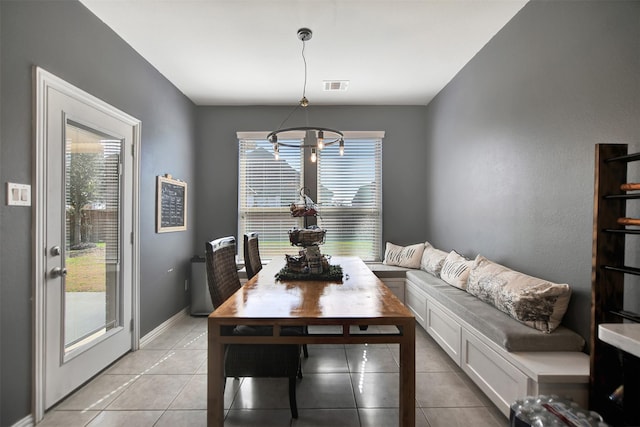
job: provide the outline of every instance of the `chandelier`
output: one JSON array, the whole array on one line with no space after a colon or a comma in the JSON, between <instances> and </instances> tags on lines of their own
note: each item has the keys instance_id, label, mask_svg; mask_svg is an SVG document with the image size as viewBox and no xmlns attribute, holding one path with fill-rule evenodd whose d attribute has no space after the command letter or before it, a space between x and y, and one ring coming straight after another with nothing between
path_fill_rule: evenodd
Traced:
<instances>
[{"instance_id":1,"label":"chandelier","mask_svg":"<svg viewBox=\"0 0 640 427\"><path fill-rule=\"evenodd\" d=\"M322 127L307 126L283 128L282 127L295 111L301 108L306 109L310 103L306 97L307 71L307 64L305 54L305 50L306 42L312 38L312 31L307 28L300 28L297 32L297 36L302 42L302 57L304 64L304 81L302 97L298 103L289 114L282 122L277 130L270 132L267 136L267 140L272 143L275 157L278 161L280 147L289 147L301 149L311 148L311 161L315 162L317 158L317 153L326 147L339 143L339 156L344 156L344 136L342 132L338 130ZM277 135L291 131L302 131L315 133L316 139L314 144L309 144L302 142L280 141Z\"/></svg>"}]
</instances>

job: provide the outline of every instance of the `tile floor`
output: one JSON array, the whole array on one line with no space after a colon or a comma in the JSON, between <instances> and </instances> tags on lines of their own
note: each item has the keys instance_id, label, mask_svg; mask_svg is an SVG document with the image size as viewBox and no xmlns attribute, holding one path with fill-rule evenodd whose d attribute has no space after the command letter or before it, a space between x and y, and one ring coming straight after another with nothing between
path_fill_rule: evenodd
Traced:
<instances>
[{"instance_id":1,"label":"tile floor","mask_svg":"<svg viewBox=\"0 0 640 427\"><path fill-rule=\"evenodd\" d=\"M309 345L309 358L303 361L304 378L298 382L297 391L299 419L291 419L288 401L288 384L286 379L229 379L226 387L225 407L228 411L224 426L314 426L349 427L354 426L383 427L398 426L398 345ZM49 411L39 426L173 426L206 426L206 317L186 317L136 352L127 354L90 382ZM423 427L507 427L509 422L424 331L418 325L416 336L416 426Z\"/></svg>"}]
</instances>

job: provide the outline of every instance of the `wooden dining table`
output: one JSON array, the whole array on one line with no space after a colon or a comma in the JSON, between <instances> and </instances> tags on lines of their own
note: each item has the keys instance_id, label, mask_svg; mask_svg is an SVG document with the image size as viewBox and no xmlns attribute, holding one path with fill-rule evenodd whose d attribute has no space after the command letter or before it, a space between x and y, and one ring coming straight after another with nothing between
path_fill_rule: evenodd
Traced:
<instances>
[{"instance_id":1,"label":"wooden dining table","mask_svg":"<svg viewBox=\"0 0 640 427\"><path fill-rule=\"evenodd\" d=\"M343 272L342 280L277 280L276 275L285 265L284 259L272 261L213 312L208 316L208 357L207 426L224 426L224 344L260 343L265 344L365 344L392 343L399 344L399 427L415 427L415 317L382 281L375 276L362 260L356 257L331 257L330 264L341 265ZM239 325L273 325L273 336L221 335L223 325ZM338 326L336 333L313 333L313 327L309 335L287 336L279 334L282 326L329 325ZM376 325L392 325L396 328L368 328Z\"/></svg>"}]
</instances>

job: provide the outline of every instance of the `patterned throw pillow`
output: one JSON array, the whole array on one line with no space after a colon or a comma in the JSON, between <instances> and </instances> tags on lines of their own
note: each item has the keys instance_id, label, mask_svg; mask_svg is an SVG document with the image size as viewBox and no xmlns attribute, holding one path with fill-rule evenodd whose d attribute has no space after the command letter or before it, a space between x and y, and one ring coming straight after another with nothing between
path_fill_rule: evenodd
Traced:
<instances>
[{"instance_id":1,"label":"patterned throw pillow","mask_svg":"<svg viewBox=\"0 0 640 427\"><path fill-rule=\"evenodd\" d=\"M523 274L493 262L478 254L469 276L467 291L482 300L490 304L519 321L529 326L547 333L551 332L559 326L566 310L571 296L571 290L568 284L558 284Z\"/></svg>"},{"instance_id":2,"label":"patterned throw pillow","mask_svg":"<svg viewBox=\"0 0 640 427\"><path fill-rule=\"evenodd\" d=\"M471 267L473 264L473 260L469 260L459 254L455 251L451 251L446 257L440 272L440 277L446 282L451 285L459 288L465 290L467 286L467 281Z\"/></svg>"},{"instance_id":3,"label":"patterned throw pillow","mask_svg":"<svg viewBox=\"0 0 640 427\"><path fill-rule=\"evenodd\" d=\"M437 277L439 277L444 261L448 254L447 252L434 248L429 242L425 242L425 246L424 251L422 256L420 268L425 271Z\"/></svg>"},{"instance_id":4,"label":"patterned throw pillow","mask_svg":"<svg viewBox=\"0 0 640 427\"><path fill-rule=\"evenodd\" d=\"M387 241L386 245L385 258L383 263L389 265L394 265L408 268L412 268L419 269L424 249L424 245L423 243L407 246L406 247L395 245Z\"/></svg>"}]
</instances>

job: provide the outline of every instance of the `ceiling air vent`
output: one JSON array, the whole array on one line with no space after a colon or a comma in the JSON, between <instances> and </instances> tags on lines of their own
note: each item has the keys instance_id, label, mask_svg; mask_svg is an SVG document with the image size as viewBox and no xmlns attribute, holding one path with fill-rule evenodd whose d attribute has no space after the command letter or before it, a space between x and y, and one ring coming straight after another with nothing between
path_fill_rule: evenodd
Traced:
<instances>
[{"instance_id":1,"label":"ceiling air vent","mask_svg":"<svg viewBox=\"0 0 640 427\"><path fill-rule=\"evenodd\" d=\"M323 81L324 91L345 91L347 90L349 85L349 81L347 80L338 80L330 81L327 80Z\"/></svg>"}]
</instances>

